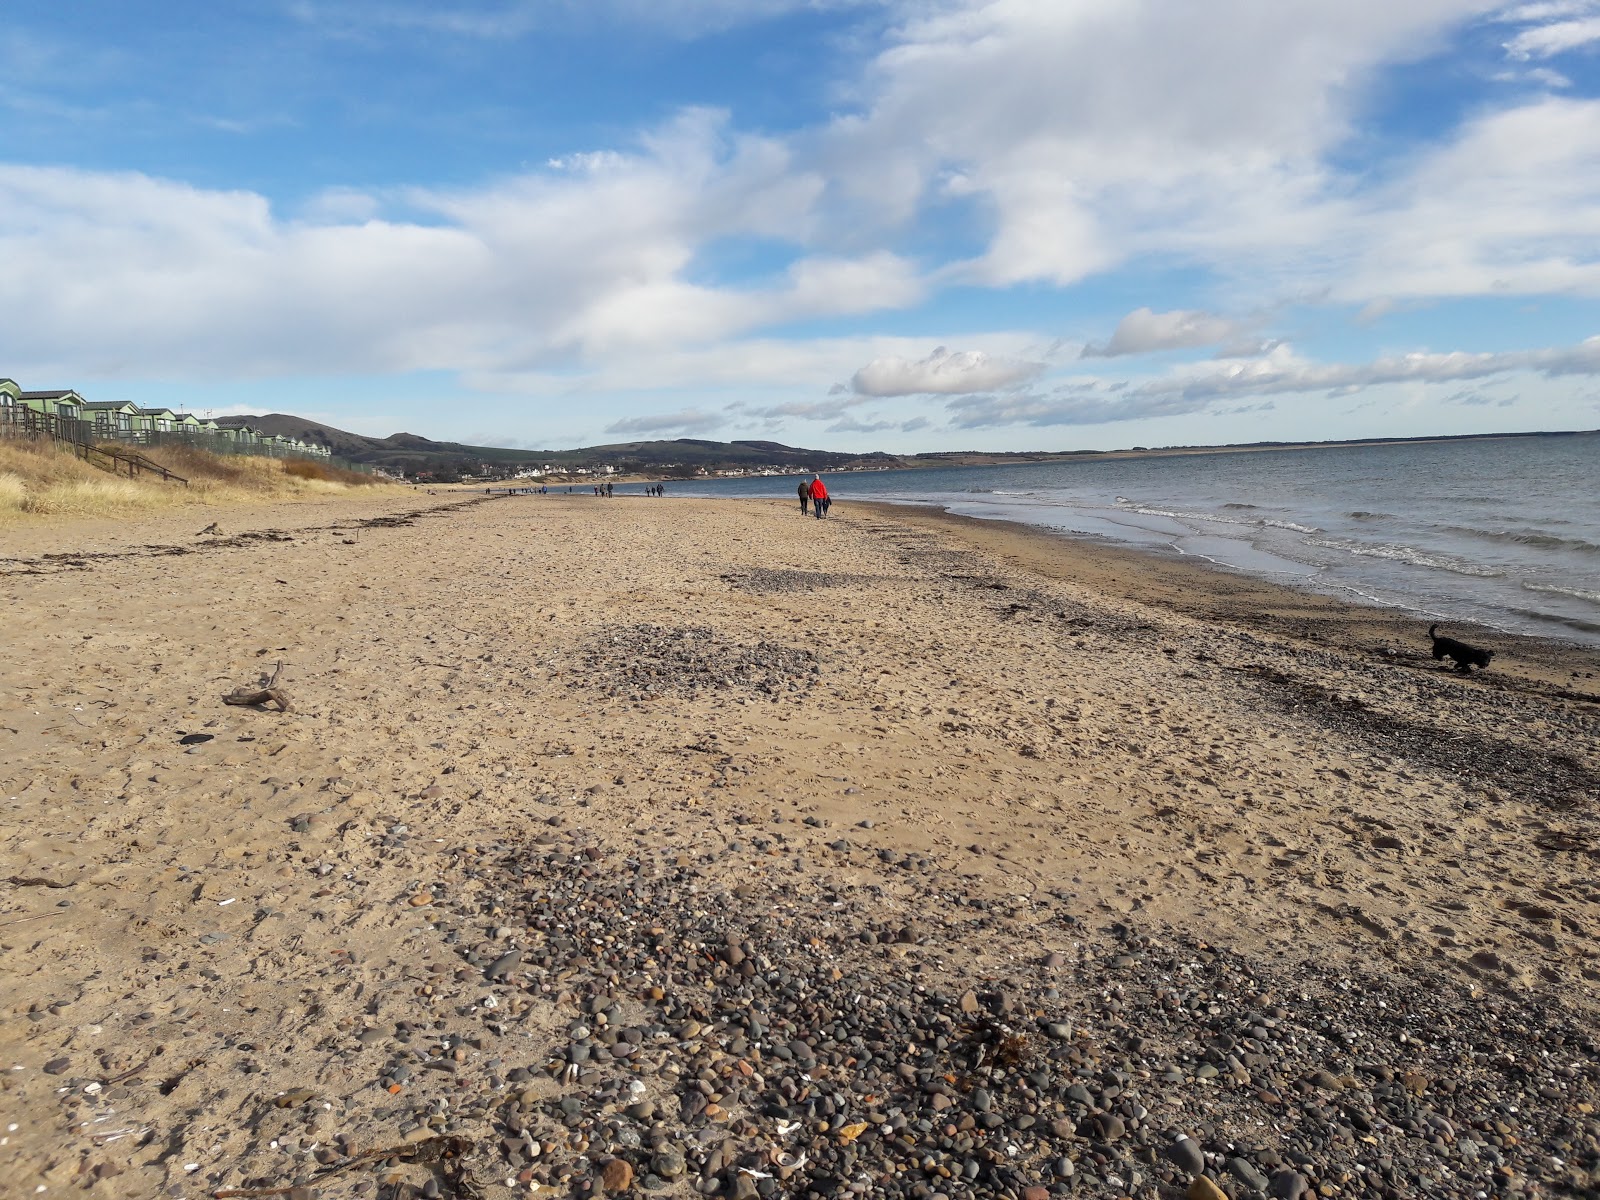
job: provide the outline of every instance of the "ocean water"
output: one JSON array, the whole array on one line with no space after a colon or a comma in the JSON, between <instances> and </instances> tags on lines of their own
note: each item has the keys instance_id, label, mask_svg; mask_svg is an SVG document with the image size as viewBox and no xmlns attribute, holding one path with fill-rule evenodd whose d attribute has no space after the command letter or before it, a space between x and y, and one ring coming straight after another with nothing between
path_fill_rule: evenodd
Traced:
<instances>
[{"instance_id":1,"label":"ocean water","mask_svg":"<svg viewBox=\"0 0 1600 1200\"><path fill-rule=\"evenodd\" d=\"M1160 553L1199 557L1223 567L1326 593L1411 611L1430 621L1474 621L1494 628L1600 646L1600 433L1503 439L1342 447L824 475L838 506L860 499L936 505L958 514L1038 525L1077 538L1101 539ZM795 497L796 476L669 484L670 495Z\"/></svg>"}]
</instances>

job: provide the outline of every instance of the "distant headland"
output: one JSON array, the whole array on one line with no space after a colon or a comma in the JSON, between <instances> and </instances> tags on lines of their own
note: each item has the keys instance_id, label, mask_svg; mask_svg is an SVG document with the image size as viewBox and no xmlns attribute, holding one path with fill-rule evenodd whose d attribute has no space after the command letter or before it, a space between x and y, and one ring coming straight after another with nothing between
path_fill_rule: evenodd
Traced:
<instances>
[{"instance_id":1,"label":"distant headland","mask_svg":"<svg viewBox=\"0 0 1600 1200\"><path fill-rule=\"evenodd\" d=\"M1599 431L1547 431L1352 439L1329 441L1266 441L1228 445L1138 446L1115 450L1003 451L949 451L912 454L856 453L799 448L765 440L716 441L690 438L625 442L561 450L493 447L438 441L403 432L376 439L293 415L270 414L238 418L261 430L326 448L332 454L419 481L498 480L514 478L573 478L631 476L680 479L792 474L807 471L853 472L1172 455L1232 453L1471 440L1582 435Z\"/></svg>"}]
</instances>

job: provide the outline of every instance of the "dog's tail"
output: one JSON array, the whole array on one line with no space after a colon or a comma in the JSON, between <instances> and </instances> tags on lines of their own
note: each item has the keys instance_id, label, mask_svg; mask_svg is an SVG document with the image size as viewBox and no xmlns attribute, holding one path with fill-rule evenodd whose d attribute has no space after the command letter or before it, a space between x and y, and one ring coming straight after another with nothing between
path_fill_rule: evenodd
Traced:
<instances>
[{"instance_id":1,"label":"dog's tail","mask_svg":"<svg viewBox=\"0 0 1600 1200\"><path fill-rule=\"evenodd\" d=\"M1430 625L1428 632L1428 636L1431 638L1436 638L1437 623Z\"/></svg>"}]
</instances>

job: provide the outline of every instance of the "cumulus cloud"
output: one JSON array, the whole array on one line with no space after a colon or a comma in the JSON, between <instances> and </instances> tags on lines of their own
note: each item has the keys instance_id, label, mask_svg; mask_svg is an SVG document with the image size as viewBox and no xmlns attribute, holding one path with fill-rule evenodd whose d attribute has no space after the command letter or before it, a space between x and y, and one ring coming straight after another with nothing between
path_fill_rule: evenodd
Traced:
<instances>
[{"instance_id":1,"label":"cumulus cloud","mask_svg":"<svg viewBox=\"0 0 1600 1200\"><path fill-rule=\"evenodd\" d=\"M1448 142L1419 159L1414 171L1368 202L1368 212L1350 226L1358 248L1334 285L1333 298L1360 303L1377 296L1416 298L1528 294L1600 294L1600 257L1595 253L1600 222L1600 101L1552 97L1473 120Z\"/></svg>"},{"instance_id":2,"label":"cumulus cloud","mask_svg":"<svg viewBox=\"0 0 1600 1200\"><path fill-rule=\"evenodd\" d=\"M1488 7L1482 0L1316 0L1277 6L1234 0L1205 5L1039 0L975 1L918 8L874 62L866 82L866 111L836 121L829 149L862 177L842 184L862 209L896 221L932 193L971 201L993 226L987 247L952 277L995 286L1030 281L1070 284L1140 253L1163 250L1214 263L1236 262L1238 245L1284 249L1298 259L1327 236L1343 189L1326 164L1329 153L1350 134L1362 83L1385 64L1427 53L1450 31Z\"/></svg>"},{"instance_id":3,"label":"cumulus cloud","mask_svg":"<svg viewBox=\"0 0 1600 1200\"><path fill-rule=\"evenodd\" d=\"M1081 352L1082 358L1111 357L1209 345L1238 337L1243 327L1237 322L1196 310L1179 310L1157 313L1146 306L1124 315L1107 343L1086 345Z\"/></svg>"},{"instance_id":4,"label":"cumulus cloud","mask_svg":"<svg viewBox=\"0 0 1600 1200\"><path fill-rule=\"evenodd\" d=\"M654 414L620 420L605 427L606 434L626 435L631 434L660 435L674 434L680 436L712 432L722 427L726 420L722 416L693 409L688 409L670 413Z\"/></svg>"},{"instance_id":5,"label":"cumulus cloud","mask_svg":"<svg viewBox=\"0 0 1600 1200\"><path fill-rule=\"evenodd\" d=\"M1034 378L1044 370L1044 364L993 357L982 351L950 351L941 345L922 359L912 361L893 355L875 359L855 372L851 380L851 388L858 396L889 397L922 394L965 394L1005 388Z\"/></svg>"},{"instance_id":6,"label":"cumulus cloud","mask_svg":"<svg viewBox=\"0 0 1600 1200\"><path fill-rule=\"evenodd\" d=\"M912 304L922 293L915 268L893 253L803 254L777 276L734 288L689 279L698 249L722 236L790 237L804 224L820 185L777 142L729 135L723 114L694 109L653 132L635 152L527 174L471 191L412 190L397 198L333 192L318 198L302 220L286 219L257 193L208 190L138 174L0 165L0 312L0 354L19 371L189 377L218 371L237 376L435 369L498 372L589 363L628 352L715 343L756 327Z\"/></svg>"}]
</instances>

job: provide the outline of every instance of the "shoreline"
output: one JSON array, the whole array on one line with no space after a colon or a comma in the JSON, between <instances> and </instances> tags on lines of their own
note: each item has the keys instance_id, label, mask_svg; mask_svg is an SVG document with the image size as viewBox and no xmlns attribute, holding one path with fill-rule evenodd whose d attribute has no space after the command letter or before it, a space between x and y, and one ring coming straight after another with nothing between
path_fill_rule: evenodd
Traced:
<instances>
[{"instance_id":1,"label":"shoreline","mask_svg":"<svg viewBox=\"0 0 1600 1200\"><path fill-rule=\"evenodd\" d=\"M1427 652L1429 617L1396 606L1348 598L1257 576L1245 570L1177 553L1170 555L1000 518L982 518L953 513L939 505L851 500L849 504L952 533L980 547L1065 581L1087 571L1096 585L1129 600L1159 605L1192 617L1371 654ZM1490 671L1477 673L1485 682L1498 671L1580 693L1570 698L1600 702L1600 648L1550 635L1511 633L1471 621L1455 621L1446 632L1498 649Z\"/></svg>"},{"instance_id":2,"label":"shoreline","mask_svg":"<svg viewBox=\"0 0 1600 1200\"><path fill-rule=\"evenodd\" d=\"M529 1195L834 1196L859 1181L870 1200L1181 1195L1200 1172L1234 1190L1323 1198L1393 1194L1531 1196L1600 1183L1600 887L1600 706L1565 694L1556 659L1530 643L1468 679L1431 660L1412 630L1240 576L905 506L844 503L820 523L779 502L680 500L653 505L455 494L236 511L224 537L196 538L191 517L43 529L0 568L10 636L0 648L0 967L11 981L0 1022L12 1132L0 1148L7 1179L106 1197L303 1186L345 1200L433 1179L444 1197ZM288 711L222 701L281 664Z\"/></svg>"}]
</instances>

